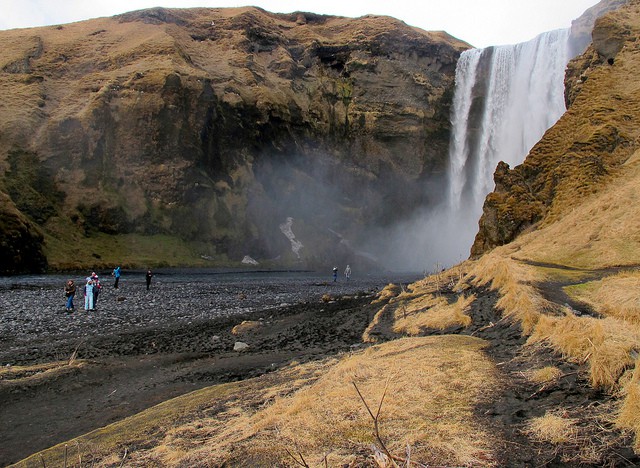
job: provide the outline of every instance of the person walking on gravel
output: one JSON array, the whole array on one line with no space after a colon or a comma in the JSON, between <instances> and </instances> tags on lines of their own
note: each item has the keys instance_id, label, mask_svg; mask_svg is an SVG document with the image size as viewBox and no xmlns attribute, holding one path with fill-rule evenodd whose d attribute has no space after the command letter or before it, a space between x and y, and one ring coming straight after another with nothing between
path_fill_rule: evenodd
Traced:
<instances>
[{"instance_id":1,"label":"person walking on gravel","mask_svg":"<svg viewBox=\"0 0 640 468\"><path fill-rule=\"evenodd\" d=\"M76 286L73 280L69 279L66 284L64 288L66 299L66 312L73 312L74 306L73 301L76 291Z\"/></svg>"},{"instance_id":2,"label":"person walking on gravel","mask_svg":"<svg viewBox=\"0 0 640 468\"><path fill-rule=\"evenodd\" d=\"M347 265L345 270L344 273L346 280L349 280L351 275L351 270L350 265Z\"/></svg>"},{"instance_id":3,"label":"person walking on gravel","mask_svg":"<svg viewBox=\"0 0 640 468\"><path fill-rule=\"evenodd\" d=\"M145 276L146 284L146 289L148 290L150 289L151 279L153 275L150 269L148 269Z\"/></svg>"},{"instance_id":4,"label":"person walking on gravel","mask_svg":"<svg viewBox=\"0 0 640 468\"><path fill-rule=\"evenodd\" d=\"M115 289L118 289L119 282L121 274L121 271L120 266L118 266L113 270L112 275L113 275L115 279L114 286Z\"/></svg>"}]
</instances>

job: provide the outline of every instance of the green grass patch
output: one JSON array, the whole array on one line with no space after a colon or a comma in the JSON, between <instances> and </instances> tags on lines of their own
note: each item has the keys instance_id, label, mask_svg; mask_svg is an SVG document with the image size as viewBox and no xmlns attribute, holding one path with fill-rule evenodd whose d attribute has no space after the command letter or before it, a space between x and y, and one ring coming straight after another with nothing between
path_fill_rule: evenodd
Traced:
<instances>
[{"instance_id":1,"label":"green grass patch","mask_svg":"<svg viewBox=\"0 0 640 468\"><path fill-rule=\"evenodd\" d=\"M535 270L550 281L554 281L563 282L568 281L575 282L584 280L590 277L592 271L577 269L559 268L561 267L556 268L549 266L534 266Z\"/></svg>"},{"instance_id":2,"label":"green grass patch","mask_svg":"<svg viewBox=\"0 0 640 468\"><path fill-rule=\"evenodd\" d=\"M584 301L584 297L592 293L596 290L597 286L594 282L587 282L563 287L563 290L571 299L579 301Z\"/></svg>"},{"instance_id":3,"label":"green grass patch","mask_svg":"<svg viewBox=\"0 0 640 468\"><path fill-rule=\"evenodd\" d=\"M211 257L203 258L206 252L205 247L195 243L190 243L169 235L152 235L130 234L110 235L101 233L97 233L86 237L77 235L70 239L62 239L49 234L45 235L45 246L44 250L52 270L68 270L106 268L112 268L117 265L126 268L192 267L214 267L229 266L230 263L226 256Z\"/></svg>"}]
</instances>

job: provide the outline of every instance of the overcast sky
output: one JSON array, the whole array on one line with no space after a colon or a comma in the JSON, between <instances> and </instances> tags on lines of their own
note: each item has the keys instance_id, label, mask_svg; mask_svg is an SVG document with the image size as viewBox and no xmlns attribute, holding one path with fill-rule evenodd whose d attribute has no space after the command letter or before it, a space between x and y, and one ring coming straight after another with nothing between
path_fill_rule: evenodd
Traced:
<instances>
[{"instance_id":1,"label":"overcast sky","mask_svg":"<svg viewBox=\"0 0 640 468\"><path fill-rule=\"evenodd\" d=\"M598 3L598 0L323 0L251 0L243 1L221 0L0 0L0 29L20 28L67 23L92 18L110 16L129 11L158 6L169 7L223 7L255 5L272 12L284 12L303 11L352 17L368 14L389 15L426 30L442 30L477 47L518 43L526 41L543 32L570 27L572 20L577 18L588 8Z\"/></svg>"}]
</instances>

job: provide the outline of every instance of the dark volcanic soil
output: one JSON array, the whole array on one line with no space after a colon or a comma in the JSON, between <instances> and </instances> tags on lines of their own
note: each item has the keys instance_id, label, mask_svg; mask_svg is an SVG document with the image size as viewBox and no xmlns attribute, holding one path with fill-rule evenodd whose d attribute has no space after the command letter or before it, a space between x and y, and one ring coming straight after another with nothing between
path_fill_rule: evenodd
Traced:
<instances>
[{"instance_id":1,"label":"dark volcanic soil","mask_svg":"<svg viewBox=\"0 0 640 468\"><path fill-rule=\"evenodd\" d=\"M143 279L122 277L120 289L114 290L111 278L107 278L95 312L86 312L81 307L83 298L75 297L76 312L65 313L62 291L64 277L35 278L31 281L18 280L0 285L2 316L0 323L0 364L5 367L69 359L72 355L84 363L52 378L27 381L0 379L0 466L15 462L35 452L126 417L165 400L208 385L248 378L270 372L294 360L302 362L358 346L361 335L371 318L366 306L377 291L389 282L408 282L416 279L415 275L376 276L337 282L310 274L283 273L279 274L183 275L156 275L150 291L146 291ZM232 326L251 319L262 324L253 331L235 337L231 332ZM236 340L249 344L248 351L238 352L233 350Z\"/></svg>"}]
</instances>

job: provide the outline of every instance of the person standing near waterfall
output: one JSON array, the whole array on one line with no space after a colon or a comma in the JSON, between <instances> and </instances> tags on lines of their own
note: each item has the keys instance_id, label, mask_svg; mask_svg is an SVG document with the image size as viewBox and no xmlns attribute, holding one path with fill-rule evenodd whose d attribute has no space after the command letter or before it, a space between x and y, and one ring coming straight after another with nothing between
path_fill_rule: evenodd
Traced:
<instances>
[{"instance_id":1,"label":"person standing near waterfall","mask_svg":"<svg viewBox=\"0 0 640 468\"><path fill-rule=\"evenodd\" d=\"M121 271L120 266L118 266L113 270L112 275L115 279L114 286L115 289L118 289L119 285L120 275L121 277Z\"/></svg>"},{"instance_id":2,"label":"person standing near waterfall","mask_svg":"<svg viewBox=\"0 0 640 468\"><path fill-rule=\"evenodd\" d=\"M98 298L102 288L98 275L94 271L91 276L92 281L93 285L93 305L92 309L96 309L97 308Z\"/></svg>"},{"instance_id":3,"label":"person standing near waterfall","mask_svg":"<svg viewBox=\"0 0 640 468\"><path fill-rule=\"evenodd\" d=\"M92 278L90 277L86 278L86 283L84 287L84 311L90 311L94 310L93 297L94 299L93 290L94 286Z\"/></svg>"},{"instance_id":4,"label":"person standing near waterfall","mask_svg":"<svg viewBox=\"0 0 640 468\"><path fill-rule=\"evenodd\" d=\"M73 312L74 308L73 298L74 298L76 291L76 287L75 282L71 279L69 279L66 284L64 288L66 299L67 299L66 304L66 312Z\"/></svg>"}]
</instances>

